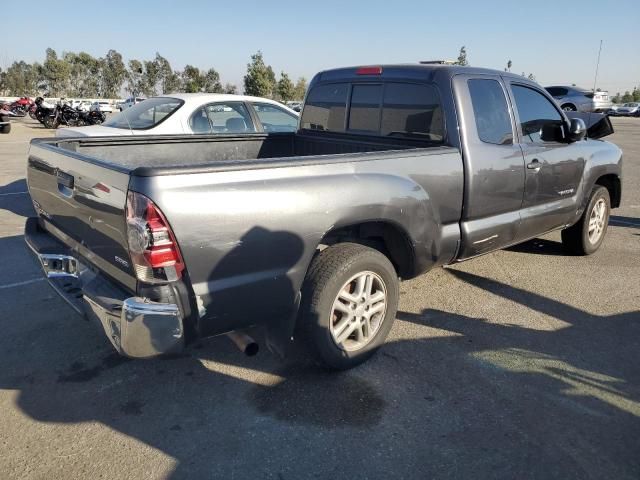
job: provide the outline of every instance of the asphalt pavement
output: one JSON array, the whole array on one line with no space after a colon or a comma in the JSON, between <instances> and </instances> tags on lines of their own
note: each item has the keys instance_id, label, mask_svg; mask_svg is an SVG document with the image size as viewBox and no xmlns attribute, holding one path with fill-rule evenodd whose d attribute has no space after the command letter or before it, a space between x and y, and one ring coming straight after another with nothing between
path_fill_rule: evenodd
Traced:
<instances>
[{"instance_id":1,"label":"asphalt pavement","mask_svg":"<svg viewBox=\"0 0 640 480\"><path fill-rule=\"evenodd\" d=\"M446 269L438 269L401 285L400 311L387 343L371 361L347 373L326 373L307 363L302 352L283 361L263 349L257 357L243 357L225 337L198 342L181 355L144 362L117 357L103 333L74 313L47 285L25 248L22 234L25 218L33 213L24 178L29 139L52 134L28 119L14 122L10 135L0 135L0 347L0 479L144 478L197 479L415 478L640 479L640 118L613 118L616 133L608 139L622 147L625 156L622 207L613 211L605 242L597 253L588 257L565 256L556 233Z\"/></svg>"}]
</instances>

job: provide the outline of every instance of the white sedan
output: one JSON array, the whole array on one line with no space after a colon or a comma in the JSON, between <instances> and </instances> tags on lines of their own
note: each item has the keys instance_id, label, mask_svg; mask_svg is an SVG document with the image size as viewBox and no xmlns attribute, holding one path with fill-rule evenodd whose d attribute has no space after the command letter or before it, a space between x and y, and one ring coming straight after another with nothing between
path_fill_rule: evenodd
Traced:
<instances>
[{"instance_id":1,"label":"white sedan","mask_svg":"<svg viewBox=\"0 0 640 480\"><path fill-rule=\"evenodd\" d=\"M99 111L105 113L113 113L113 108L109 102L107 101L96 101L91 104L89 111Z\"/></svg>"},{"instance_id":2,"label":"white sedan","mask_svg":"<svg viewBox=\"0 0 640 480\"><path fill-rule=\"evenodd\" d=\"M82 136L152 135L191 134L212 134L289 132L297 130L298 120L298 113L274 100L256 97L224 94L196 94L172 94L150 98L114 116L101 125L65 128L56 130L57 137Z\"/></svg>"}]
</instances>

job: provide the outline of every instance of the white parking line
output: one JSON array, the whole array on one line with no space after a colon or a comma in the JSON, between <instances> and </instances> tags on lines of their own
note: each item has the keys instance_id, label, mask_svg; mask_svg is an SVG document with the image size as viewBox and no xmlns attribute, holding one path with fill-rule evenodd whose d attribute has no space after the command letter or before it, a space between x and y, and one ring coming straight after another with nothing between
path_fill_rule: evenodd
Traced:
<instances>
[{"instance_id":1,"label":"white parking line","mask_svg":"<svg viewBox=\"0 0 640 480\"><path fill-rule=\"evenodd\" d=\"M22 191L20 192L14 192L4 193L0 193L0 196L13 195L27 194L30 193L26 191Z\"/></svg>"},{"instance_id":2,"label":"white parking line","mask_svg":"<svg viewBox=\"0 0 640 480\"><path fill-rule=\"evenodd\" d=\"M12 283L13 284L0 285L0 290L5 289L17 287L27 285L32 283L39 282L45 280L45 278L37 278L33 279L20 282Z\"/></svg>"}]
</instances>

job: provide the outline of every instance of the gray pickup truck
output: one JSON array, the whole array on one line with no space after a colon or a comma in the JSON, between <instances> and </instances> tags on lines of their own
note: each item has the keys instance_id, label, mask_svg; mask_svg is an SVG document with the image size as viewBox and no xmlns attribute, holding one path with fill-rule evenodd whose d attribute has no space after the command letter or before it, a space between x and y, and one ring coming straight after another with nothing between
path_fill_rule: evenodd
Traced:
<instances>
[{"instance_id":1,"label":"gray pickup truck","mask_svg":"<svg viewBox=\"0 0 640 480\"><path fill-rule=\"evenodd\" d=\"M147 136L32 140L28 158L28 188L38 216L26 221L26 242L39 260L52 286L76 311L98 321L117 351L131 357L150 357L178 350L196 338L228 333L249 350L245 329L262 325L268 345L281 353L292 339L300 340L314 359L331 368L346 369L365 361L384 341L396 316L400 279L409 279L436 267L466 260L559 229L568 253L593 254L604 240L610 209L620 206L622 153L614 144L588 137L584 120L568 119L545 90L525 78L499 71L454 66L418 64L344 68L318 73L309 86L297 132L279 134Z\"/></svg>"}]
</instances>

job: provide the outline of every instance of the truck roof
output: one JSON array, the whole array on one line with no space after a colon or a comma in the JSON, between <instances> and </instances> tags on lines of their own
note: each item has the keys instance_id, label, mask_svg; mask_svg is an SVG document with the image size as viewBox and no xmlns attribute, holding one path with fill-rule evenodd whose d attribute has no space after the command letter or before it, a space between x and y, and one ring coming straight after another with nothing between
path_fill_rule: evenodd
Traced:
<instances>
[{"instance_id":1,"label":"truck roof","mask_svg":"<svg viewBox=\"0 0 640 480\"><path fill-rule=\"evenodd\" d=\"M346 67L327 70L319 72L314 79L316 81L335 81L343 79L347 79L351 80L355 78L366 79L372 79L379 78L383 79L396 78L423 80L432 80L435 75L449 77L460 74L483 74L498 75L531 81L517 74L493 69L457 65L430 63L426 64L414 63L406 64L391 64L365 65ZM376 73L358 73L360 72L374 72ZM379 68L380 74L375 70Z\"/></svg>"}]
</instances>

